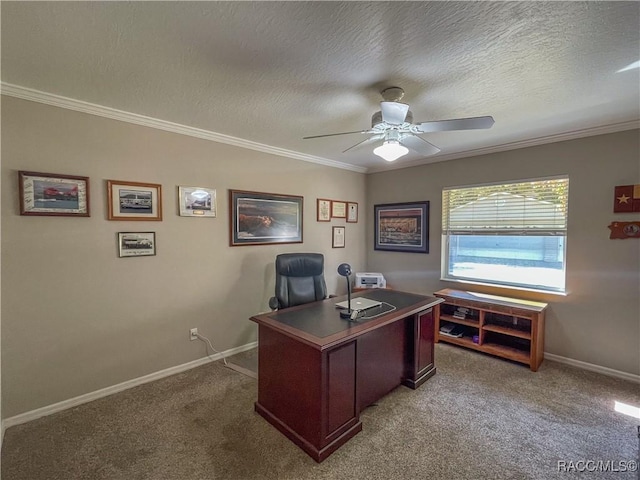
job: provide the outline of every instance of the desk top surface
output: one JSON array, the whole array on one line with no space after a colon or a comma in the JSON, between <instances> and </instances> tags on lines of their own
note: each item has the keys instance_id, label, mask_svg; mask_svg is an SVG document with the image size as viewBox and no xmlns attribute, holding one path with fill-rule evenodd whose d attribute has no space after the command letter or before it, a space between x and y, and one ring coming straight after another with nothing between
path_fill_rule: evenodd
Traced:
<instances>
[{"instance_id":1,"label":"desk top surface","mask_svg":"<svg viewBox=\"0 0 640 480\"><path fill-rule=\"evenodd\" d=\"M356 321L352 321L340 317L340 309L335 306L338 302L346 300L347 296L330 298L324 300L251 317L252 320L261 325L266 325L290 336L298 338L321 349L350 337L356 336L389 323L408 316L442 302L444 300L435 297L419 295L390 289L370 289L353 294L351 298L364 297L382 302L381 306L366 310L361 318Z\"/></svg>"}]
</instances>

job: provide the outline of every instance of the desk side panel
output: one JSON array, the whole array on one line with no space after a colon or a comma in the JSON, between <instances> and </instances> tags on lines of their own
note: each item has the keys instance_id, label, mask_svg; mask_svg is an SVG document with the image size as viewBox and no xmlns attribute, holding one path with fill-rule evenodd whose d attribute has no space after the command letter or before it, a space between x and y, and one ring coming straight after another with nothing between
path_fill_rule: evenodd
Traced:
<instances>
[{"instance_id":1,"label":"desk side panel","mask_svg":"<svg viewBox=\"0 0 640 480\"><path fill-rule=\"evenodd\" d=\"M258 403L261 408L266 410L280 422L313 445L321 445L323 440L319 427L321 423L321 405L322 393L320 388L321 368L321 352L260 324L259 328L258 389Z\"/></svg>"},{"instance_id":2,"label":"desk side panel","mask_svg":"<svg viewBox=\"0 0 640 480\"><path fill-rule=\"evenodd\" d=\"M327 440L342 427L357 420L356 401L356 341L342 345L327 352L328 373L327 380L328 385L326 402L328 419Z\"/></svg>"},{"instance_id":3,"label":"desk side panel","mask_svg":"<svg viewBox=\"0 0 640 480\"><path fill-rule=\"evenodd\" d=\"M434 354L434 309L430 308L406 319L407 339L407 354L405 362L405 377L403 384L415 389L436 373Z\"/></svg>"},{"instance_id":4,"label":"desk side panel","mask_svg":"<svg viewBox=\"0 0 640 480\"><path fill-rule=\"evenodd\" d=\"M372 331L358 338L357 349L357 368L358 378L357 382L358 404L361 410L374 403L401 384L403 373L406 340L403 321L397 321L393 323Z\"/></svg>"}]
</instances>

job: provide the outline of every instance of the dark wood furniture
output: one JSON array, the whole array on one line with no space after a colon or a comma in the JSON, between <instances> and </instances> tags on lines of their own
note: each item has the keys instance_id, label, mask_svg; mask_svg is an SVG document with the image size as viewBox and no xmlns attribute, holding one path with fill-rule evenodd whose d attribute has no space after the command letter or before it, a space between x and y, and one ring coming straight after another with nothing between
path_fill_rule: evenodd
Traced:
<instances>
[{"instance_id":1,"label":"dark wood furniture","mask_svg":"<svg viewBox=\"0 0 640 480\"><path fill-rule=\"evenodd\" d=\"M364 312L366 316L354 323L341 318L335 304L347 297L334 298L251 317L258 325L258 400L255 404L255 410L315 460L321 462L363 428L359 416L361 411L401 384L415 389L435 373L433 345L434 320L432 307L439 303L441 299L386 289L372 289L366 292L356 293L353 297L363 296L383 302L381 306Z\"/></svg>"},{"instance_id":2,"label":"dark wood furniture","mask_svg":"<svg viewBox=\"0 0 640 480\"><path fill-rule=\"evenodd\" d=\"M435 342L443 341L490 354L528 365L532 371L536 372L544 357L544 326L546 303L518 299L450 289L444 289L434 293L436 297L442 298L444 302L435 307ZM439 329L445 322L464 326L465 334L461 337L453 337L442 334ZM477 342L473 341L473 336L477 337ZM468 311L464 316L459 312L463 312Z\"/></svg>"}]
</instances>

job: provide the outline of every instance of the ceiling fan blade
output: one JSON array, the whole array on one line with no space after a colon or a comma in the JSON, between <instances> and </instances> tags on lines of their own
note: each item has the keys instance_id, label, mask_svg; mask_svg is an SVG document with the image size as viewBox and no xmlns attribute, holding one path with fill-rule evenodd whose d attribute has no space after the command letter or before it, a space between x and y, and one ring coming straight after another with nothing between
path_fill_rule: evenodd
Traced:
<instances>
[{"instance_id":1,"label":"ceiling fan blade","mask_svg":"<svg viewBox=\"0 0 640 480\"><path fill-rule=\"evenodd\" d=\"M421 133L437 132L459 130L486 129L491 128L495 122L492 116L484 116L482 117L475 117L426 122L420 123L417 127L418 132Z\"/></svg>"},{"instance_id":2,"label":"ceiling fan blade","mask_svg":"<svg viewBox=\"0 0 640 480\"><path fill-rule=\"evenodd\" d=\"M387 123L393 125L398 125L402 124L405 120L407 113L409 109L409 105L407 104L396 102L388 102L384 101L380 102L382 115L382 120Z\"/></svg>"},{"instance_id":3,"label":"ceiling fan blade","mask_svg":"<svg viewBox=\"0 0 640 480\"><path fill-rule=\"evenodd\" d=\"M426 156L437 154L440 150L439 148L427 141L420 137L413 135L406 135L399 140L401 144L421 155Z\"/></svg>"},{"instance_id":4,"label":"ceiling fan blade","mask_svg":"<svg viewBox=\"0 0 640 480\"><path fill-rule=\"evenodd\" d=\"M358 143L348 148L341 153L345 153L351 150L358 149L364 146L369 145L373 143L378 142L384 139L384 133L380 133L382 134L373 135L373 136Z\"/></svg>"},{"instance_id":5,"label":"ceiling fan blade","mask_svg":"<svg viewBox=\"0 0 640 480\"><path fill-rule=\"evenodd\" d=\"M336 133L320 135L303 137L303 139L309 139L326 137L343 135L352 134L358 134L356 133L363 134L372 133L372 131L370 130L358 130L360 131L346 132Z\"/></svg>"}]
</instances>

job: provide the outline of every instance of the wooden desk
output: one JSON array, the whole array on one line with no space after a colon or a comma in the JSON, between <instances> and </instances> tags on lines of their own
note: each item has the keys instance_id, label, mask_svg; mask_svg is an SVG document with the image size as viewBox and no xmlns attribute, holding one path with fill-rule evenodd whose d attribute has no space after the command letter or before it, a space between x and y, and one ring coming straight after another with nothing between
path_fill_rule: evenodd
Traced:
<instances>
[{"instance_id":1,"label":"wooden desk","mask_svg":"<svg viewBox=\"0 0 640 480\"><path fill-rule=\"evenodd\" d=\"M365 292L355 293L353 297L365 296L386 303L366 312L367 317L353 323L341 318L334 304L347 298L343 297L334 298L251 317L258 325L258 400L255 404L255 410L315 460L321 462L363 428L359 416L361 410L375 402L401 384L416 389L436 372L434 361L434 319L432 307L440 303L442 299L386 289L372 289Z\"/></svg>"}]
</instances>

